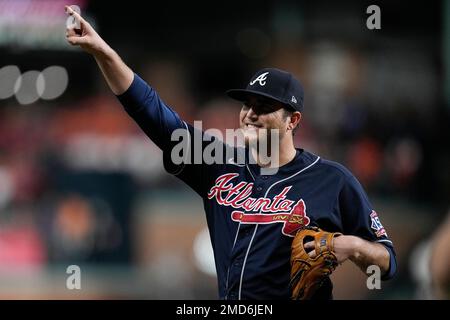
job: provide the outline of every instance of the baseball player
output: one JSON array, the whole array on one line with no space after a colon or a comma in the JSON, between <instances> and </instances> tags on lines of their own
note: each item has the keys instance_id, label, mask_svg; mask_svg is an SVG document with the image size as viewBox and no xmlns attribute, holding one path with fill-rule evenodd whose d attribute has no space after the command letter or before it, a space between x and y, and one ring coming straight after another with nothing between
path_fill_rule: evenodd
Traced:
<instances>
[{"instance_id":1,"label":"baseball player","mask_svg":"<svg viewBox=\"0 0 450 320\"><path fill-rule=\"evenodd\" d=\"M171 151L174 143L170 136L176 129L183 129L190 137L194 137L196 129L181 119L176 112L164 103L153 89L127 66L116 53L79 14L67 6L65 11L80 21L81 32L68 29L66 34L67 40L70 44L79 46L94 57L112 91L118 98L128 113L163 152L165 169L183 181L202 197L213 249L218 280L219 295L220 299L289 299L291 245L294 233L301 226L314 225L331 232L339 232L344 235L334 238L334 251L339 264L349 259L366 272L367 266L376 265L381 269L382 280L392 278L396 271L396 260L393 245L359 182L346 168L341 165L294 146L293 133L301 120L303 109L303 87L291 74L281 70L270 68L259 71L252 77L246 89L228 90L229 96L244 103L239 116L239 122L247 144L261 137L256 132L263 129L278 130L279 158L276 174L265 174L258 161L241 163L234 161L213 164L185 162L177 165L171 158ZM329 278L314 297L332 299L332 284ZM313 248L315 243L307 242L304 248Z\"/></svg>"}]
</instances>

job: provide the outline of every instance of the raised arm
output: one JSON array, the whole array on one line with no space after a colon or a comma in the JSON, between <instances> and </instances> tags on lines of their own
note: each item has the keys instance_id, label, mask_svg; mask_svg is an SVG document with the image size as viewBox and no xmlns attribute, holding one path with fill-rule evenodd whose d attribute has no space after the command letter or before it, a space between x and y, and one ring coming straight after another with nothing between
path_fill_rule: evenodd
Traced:
<instances>
[{"instance_id":1,"label":"raised arm","mask_svg":"<svg viewBox=\"0 0 450 320\"><path fill-rule=\"evenodd\" d=\"M155 143L164 151L170 151L173 144L171 140L171 135L173 131L180 128L184 129L185 125L176 112L173 110L162 101L156 91L152 88L126 65L119 56L98 34L87 21L71 8L66 5L66 12L72 16L79 22L81 30L70 28L66 30L66 34L67 40L70 44L79 46L94 57L112 91L117 97L127 112L150 138Z\"/></svg>"},{"instance_id":2,"label":"raised arm","mask_svg":"<svg viewBox=\"0 0 450 320\"><path fill-rule=\"evenodd\" d=\"M66 37L68 42L72 45L79 46L85 51L91 54L95 59L104 76L105 79L113 93L119 95L125 92L130 86L133 81L134 75L133 71L124 63L120 57L98 34L89 23L69 6L65 6L66 13L72 16L78 21L79 21L81 30L76 30L73 28L66 28Z\"/></svg>"}]
</instances>

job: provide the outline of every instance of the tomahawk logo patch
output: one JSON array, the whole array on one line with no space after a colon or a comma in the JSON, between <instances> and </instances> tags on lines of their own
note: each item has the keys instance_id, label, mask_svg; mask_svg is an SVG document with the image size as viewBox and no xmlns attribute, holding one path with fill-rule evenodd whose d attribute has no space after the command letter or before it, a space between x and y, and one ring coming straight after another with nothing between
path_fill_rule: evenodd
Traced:
<instances>
[{"instance_id":1,"label":"tomahawk logo patch","mask_svg":"<svg viewBox=\"0 0 450 320\"><path fill-rule=\"evenodd\" d=\"M371 223L371 228L374 230L377 237L387 236L387 234L382 224L381 223L376 211L372 210L371 215L370 213Z\"/></svg>"}]
</instances>

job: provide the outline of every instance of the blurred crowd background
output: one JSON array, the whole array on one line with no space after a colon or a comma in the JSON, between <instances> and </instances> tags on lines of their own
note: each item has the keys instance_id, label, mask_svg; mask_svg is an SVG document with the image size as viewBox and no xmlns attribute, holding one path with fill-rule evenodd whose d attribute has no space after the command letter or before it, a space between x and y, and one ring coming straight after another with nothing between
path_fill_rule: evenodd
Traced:
<instances>
[{"instance_id":1,"label":"blurred crowd background","mask_svg":"<svg viewBox=\"0 0 450 320\"><path fill-rule=\"evenodd\" d=\"M293 72L305 87L305 110L302 124L295 137L297 146L346 165L363 184L397 250L400 271L395 279L382 284L382 290L367 290L364 274L348 261L334 275L336 299L430 299L428 261L430 240L444 221L450 206L450 2L444 0L413 3L397 1L350 1L345 3L328 1L272 1L145 3L140 1L114 2L73 0L82 13L131 68L158 90L161 97L187 121L203 120L203 128L237 128L239 105L224 95L226 89L244 86L251 75L262 67L276 67ZM128 116L104 82L93 58L65 42L65 0L0 0L0 299L136 298L149 299L217 299L217 289L214 266L200 198L178 180L163 171L161 153ZM66 267L77 264L82 270L81 290L67 290L66 285ZM367 7L375 3L381 8L381 30L370 30L366 27Z\"/></svg>"}]
</instances>

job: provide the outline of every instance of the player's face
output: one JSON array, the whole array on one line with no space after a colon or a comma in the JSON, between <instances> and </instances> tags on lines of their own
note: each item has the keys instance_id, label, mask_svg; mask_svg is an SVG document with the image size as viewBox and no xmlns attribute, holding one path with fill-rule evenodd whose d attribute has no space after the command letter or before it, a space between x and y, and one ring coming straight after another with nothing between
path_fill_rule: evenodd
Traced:
<instances>
[{"instance_id":1,"label":"player's face","mask_svg":"<svg viewBox=\"0 0 450 320\"><path fill-rule=\"evenodd\" d=\"M284 108L281 103L269 99L257 97L250 97L243 105L240 114L240 127L243 131L246 143L260 139L262 135L257 134L263 129L266 129L268 134L270 134L270 130L275 129L279 129L280 140L287 132L288 121L284 114L285 114Z\"/></svg>"}]
</instances>

